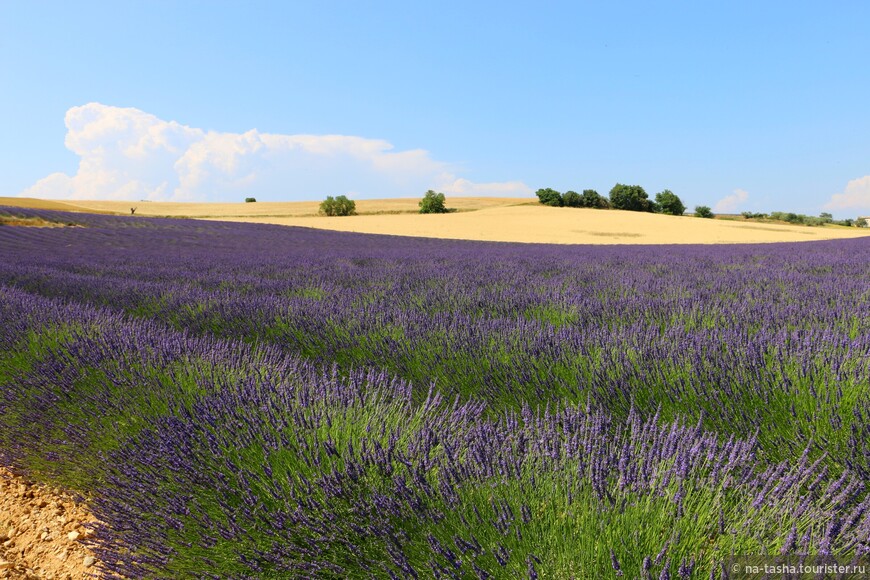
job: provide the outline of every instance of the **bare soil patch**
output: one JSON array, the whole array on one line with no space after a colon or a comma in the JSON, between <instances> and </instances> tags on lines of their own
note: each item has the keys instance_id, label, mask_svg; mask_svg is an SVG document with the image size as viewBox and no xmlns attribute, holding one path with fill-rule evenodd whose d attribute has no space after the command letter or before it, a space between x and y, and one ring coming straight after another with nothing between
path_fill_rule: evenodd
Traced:
<instances>
[{"instance_id":1,"label":"bare soil patch","mask_svg":"<svg viewBox=\"0 0 870 580\"><path fill-rule=\"evenodd\" d=\"M96 558L83 542L92 534L90 526L96 521L93 515L69 493L34 483L5 467L0 466L0 578L28 579L32 578L66 580L101 577Z\"/></svg>"}]
</instances>

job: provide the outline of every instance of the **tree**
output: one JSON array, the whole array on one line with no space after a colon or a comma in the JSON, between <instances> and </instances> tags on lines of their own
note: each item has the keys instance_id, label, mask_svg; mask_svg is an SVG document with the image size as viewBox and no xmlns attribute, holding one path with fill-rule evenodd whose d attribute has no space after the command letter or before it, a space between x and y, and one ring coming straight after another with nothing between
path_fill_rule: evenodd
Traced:
<instances>
[{"instance_id":1,"label":"tree","mask_svg":"<svg viewBox=\"0 0 870 580\"><path fill-rule=\"evenodd\" d=\"M714 215L710 207L706 206L696 206L694 210L694 214L696 217L707 218L713 218Z\"/></svg>"},{"instance_id":2,"label":"tree","mask_svg":"<svg viewBox=\"0 0 870 580\"><path fill-rule=\"evenodd\" d=\"M324 201L320 204L319 209L319 213L325 215L329 216L333 216L337 215L337 204L335 198L331 196L327 196Z\"/></svg>"},{"instance_id":3,"label":"tree","mask_svg":"<svg viewBox=\"0 0 870 580\"><path fill-rule=\"evenodd\" d=\"M858 217L854 222L855 227L864 228L868 227L868 223L866 218L862 217Z\"/></svg>"},{"instance_id":4,"label":"tree","mask_svg":"<svg viewBox=\"0 0 870 580\"><path fill-rule=\"evenodd\" d=\"M590 189L585 189L581 195L582 203L582 207L595 208L602 208L602 209L610 207L608 200L600 195L596 190Z\"/></svg>"},{"instance_id":5,"label":"tree","mask_svg":"<svg viewBox=\"0 0 870 580\"><path fill-rule=\"evenodd\" d=\"M334 198L331 196L327 196L325 200L320 204L320 213L329 216L349 216L355 214L355 201L348 199L345 195L341 195Z\"/></svg>"},{"instance_id":6,"label":"tree","mask_svg":"<svg viewBox=\"0 0 870 580\"><path fill-rule=\"evenodd\" d=\"M609 194L611 206L615 209L620 209L634 211L641 211L646 212L653 211L654 206L650 201L646 192L640 185L626 185L617 183L611 190Z\"/></svg>"},{"instance_id":7,"label":"tree","mask_svg":"<svg viewBox=\"0 0 870 580\"><path fill-rule=\"evenodd\" d=\"M686 208L678 196L668 189L666 189L661 192L657 193L655 200L660 212L666 214L680 216L685 212Z\"/></svg>"},{"instance_id":8,"label":"tree","mask_svg":"<svg viewBox=\"0 0 870 580\"><path fill-rule=\"evenodd\" d=\"M433 213L446 213L449 211L445 206L445 195L442 193L438 193L429 189L419 203L420 210L418 211L422 214Z\"/></svg>"},{"instance_id":9,"label":"tree","mask_svg":"<svg viewBox=\"0 0 870 580\"><path fill-rule=\"evenodd\" d=\"M539 189L536 194L542 204L550 206L558 207L563 205L562 195L557 191L550 188L545 189Z\"/></svg>"},{"instance_id":10,"label":"tree","mask_svg":"<svg viewBox=\"0 0 870 580\"><path fill-rule=\"evenodd\" d=\"M576 192L570 190L562 194L562 205L568 207L583 207L582 202L582 196Z\"/></svg>"},{"instance_id":11,"label":"tree","mask_svg":"<svg viewBox=\"0 0 870 580\"><path fill-rule=\"evenodd\" d=\"M252 197L248 197L244 199L246 203L252 203L256 202L256 198Z\"/></svg>"},{"instance_id":12,"label":"tree","mask_svg":"<svg viewBox=\"0 0 870 580\"><path fill-rule=\"evenodd\" d=\"M336 196L337 214L335 215L344 216L348 216L356 214L355 207L355 201L351 200L344 195Z\"/></svg>"}]
</instances>

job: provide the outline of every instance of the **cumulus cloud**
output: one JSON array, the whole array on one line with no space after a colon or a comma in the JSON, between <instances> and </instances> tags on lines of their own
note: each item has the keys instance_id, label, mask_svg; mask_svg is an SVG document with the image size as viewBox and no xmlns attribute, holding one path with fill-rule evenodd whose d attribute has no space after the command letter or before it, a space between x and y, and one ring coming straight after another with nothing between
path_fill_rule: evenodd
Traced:
<instances>
[{"instance_id":1,"label":"cumulus cloud","mask_svg":"<svg viewBox=\"0 0 870 580\"><path fill-rule=\"evenodd\" d=\"M849 181L843 193L834 194L824 207L826 209L865 209L870 210L870 174L863 177Z\"/></svg>"},{"instance_id":2,"label":"cumulus cloud","mask_svg":"<svg viewBox=\"0 0 870 580\"><path fill-rule=\"evenodd\" d=\"M745 190L737 188L732 194L717 201L712 210L717 213L731 213L735 210L748 199L749 193Z\"/></svg>"},{"instance_id":3,"label":"cumulus cloud","mask_svg":"<svg viewBox=\"0 0 870 580\"><path fill-rule=\"evenodd\" d=\"M190 201L237 201L252 194L263 200L289 200L318 199L326 195L352 194L358 198L416 196L429 189L467 196L529 196L533 190L521 182L475 183L457 175L450 164L433 159L427 151L420 149L398 151L387 141L354 136L332 135L289 135L262 133L254 129L241 134L207 131L164 120L135 108L123 108L91 103L69 109L66 115L66 147L80 157L77 174L52 173L21 192L22 196L62 199L92 199Z\"/></svg>"}]
</instances>

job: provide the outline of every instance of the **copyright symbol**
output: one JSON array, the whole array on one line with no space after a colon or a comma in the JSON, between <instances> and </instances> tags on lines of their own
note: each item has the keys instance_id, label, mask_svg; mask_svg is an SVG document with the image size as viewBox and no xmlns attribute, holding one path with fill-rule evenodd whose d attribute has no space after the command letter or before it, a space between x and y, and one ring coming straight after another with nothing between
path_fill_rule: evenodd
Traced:
<instances>
[{"instance_id":1,"label":"copyright symbol","mask_svg":"<svg viewBox=\"0 0 870 580\"><path fill-rule=\"evenodd\" d=\"M736 573L739 572L739 564L733 564L732 568L732 572Z\"/></svg>"}]
</instances>

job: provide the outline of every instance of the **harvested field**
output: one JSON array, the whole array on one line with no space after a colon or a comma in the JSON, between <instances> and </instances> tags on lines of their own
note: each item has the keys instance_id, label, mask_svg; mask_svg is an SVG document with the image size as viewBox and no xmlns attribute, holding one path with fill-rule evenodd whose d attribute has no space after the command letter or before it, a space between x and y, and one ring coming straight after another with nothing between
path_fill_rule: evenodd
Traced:
<instances>
[{"instance_id":1,"label":"harvested field","mask_svg":"<svg viewBox=\"0 0 870 580\"><path fill-rule=\"evenodd\" d=\"M786 242L860 237L870 235L867 229L835 227L814 227L783 225L759 225L725 220L702 219L686 216L679 217L636 212L547 207L538 205L520 205L484 208L477 211L435 215L362 215L350 217L279 217L221 218L227 221L240 221L309 227L351 232L487 241L562 244L701 244Z\"/></svg>"},{"instance_id":2,"label":"harvested field","mask_svg":"<svg viewBox=\"0 0 870 580\"><path fill-rule=\"evenodd\" d=\"M74 200L65 202L58 202L25 198L0 198L0 205L69 211L130 215L131 207L136 209L135 215L144 216L204 218L290 217L317 217L320 201L235 203L196 203L174 202ZM391 199L357 200L356 207L358 215L401 214L413 214L418 212L419 198L395 198ZM537 204L537 199L521 198L478 198L450 198L449 207L460 212L524 204Z\"/></svg>"},{"instance_id":3,"label":"harvested field","mask_svg":"<svg viewBox=\"0 0 870 580\"><path fill-rule=\"evenodd\" d=\"M0 205L10 207L16 207L36 209L43 209L63 211L82 211L76 205L60 201L46 200L34 198L18 197L0 197Z\"/></svg>"},{"instance_id":4,"label":"harvested field","mask_svg":"<svg viewBox=\"0 0 870 580\"><path fill-rule=\"evenodd\" d=\"M319 202L196 203L106 201L81 201L55 202L17 198L0 198L0 205L9 205L14 199L20 207L100 213L130 214L130 207L136 207L136 216L183 217L212 220L297 226L347 232L464 240L561 244L724 244L786 242L854 238L870 235L869 230L834 226L814 227L703 219L623 211L546 207L529 198L460 197L448 199L448 206L458 211L437 215L419 215L417 198L360 200L356 202L358 216L328 217L317 215Z\"/></svg>"},{"instance_id":5,"label":"harvested field","mask_svg":"<svg viewBox=\"0 0 870 580\"><path fill-rule=\"evenodd\" d=\"M450 239L509 242L572 244L684 244L763 243L852 238L870 235L870 230L835 226L815 227L704 219L622 211L546 207L529 198L479 198L448 198L448 207L456 209L454 213L419 215L417 198L362 200L356 202L358 215L347 217L327 217L317 215L319 202L266 202L229 204L152 202L94 201L50 202L17 198L0 198L0 205L9 205L13 199L21 206L39 209L63 209L80 212L130 214L130 207L136 207L136 216L184 217L213 220L298 226L339 231ZM41 203L62 205L67 207L40 207Z\"/></svg>"}]
</instances>

